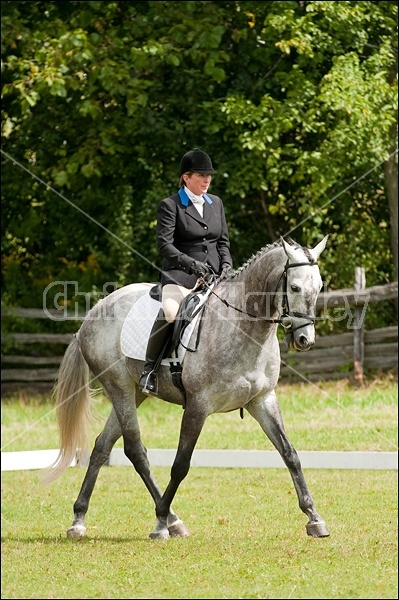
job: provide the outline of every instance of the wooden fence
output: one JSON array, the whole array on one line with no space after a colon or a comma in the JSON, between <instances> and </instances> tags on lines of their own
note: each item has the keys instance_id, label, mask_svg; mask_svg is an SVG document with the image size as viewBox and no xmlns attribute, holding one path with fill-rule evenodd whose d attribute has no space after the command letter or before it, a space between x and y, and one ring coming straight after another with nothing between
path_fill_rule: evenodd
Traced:
<instances>
[{"instance_id":1,"label":"wooden fence","mask_svg":"<svg viewBox=\"0 0 399 600\"><path fill-rule=\"evenodd\" d=\"M288 352L284 343L280 343L281 357L280 381L290 382L303 380L316 381L348 377L358 384L362 384L364 372L370 370L395 370L398 365L398 326L387 327L364 332L362 324L366 303L397 299L398 287L397 282L368 288L364 288L364 270L358 270L355 276L355 288L335 291L320 294L317 303L317 312L322 313L329 308L343 308L354 307L351 330L343 334L331 335L317 338L315 346L307 352L303 353L292 351ZM23 390L35 393L45 393L51 391L62 356L40 356L2 355L1 379L2 395ZM2 344L9 343L17 345L48 344L68 345L74 334L15 333L2 336ZM46 311L39 309L13 308L3 308L1 317L49 318L48 313L62 321L63 311ZM80 314L78 318L84 318L84 314Z\"/></svg>"},{"instance_id":2,"label":"wooden fence","mask_svg":"<svg viewBox=\"0 0 399 600\"><path fill-rule=\"evenodd\" d=\"M396 326L369 330L364 333L364 354L361 374L359 374L359 366L355 370L355 336L354 332L318 337L315 346L307 352L288 352L281 346L281 367L280 376L282 381L298 381L303 379L312 381L337 379L348 377L360 384L363 380L364 372L371 370L393 370L398 368L398 330Z\"/></svg>"}]
</instances>

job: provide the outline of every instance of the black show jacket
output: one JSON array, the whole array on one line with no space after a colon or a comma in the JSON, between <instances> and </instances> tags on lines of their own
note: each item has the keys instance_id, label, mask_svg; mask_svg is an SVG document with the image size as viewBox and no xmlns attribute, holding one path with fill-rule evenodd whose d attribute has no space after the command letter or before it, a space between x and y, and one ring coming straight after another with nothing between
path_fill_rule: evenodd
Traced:
<instances>
[{"instance_id":1,"label":"black show jacket","mask_svg":"<svg viewBox=\"0 0 399 600\"><path fill-rule=\"evenodd\" d=\"M197 277L191 274L190 267L194 259L208 264L216 273L220 272L222 263L226 263L232 266L232 261L230 253L230 245L226 220L222 201L218 196L207 194L203 207L204 211L203 218L190 200L186 206L182 203L179 194L175 194L159 202L157 213L157 246L160 254L163 259L161 279L161 285L173 283L190 289L194 287Z\"/></svg>"}]
</instances>

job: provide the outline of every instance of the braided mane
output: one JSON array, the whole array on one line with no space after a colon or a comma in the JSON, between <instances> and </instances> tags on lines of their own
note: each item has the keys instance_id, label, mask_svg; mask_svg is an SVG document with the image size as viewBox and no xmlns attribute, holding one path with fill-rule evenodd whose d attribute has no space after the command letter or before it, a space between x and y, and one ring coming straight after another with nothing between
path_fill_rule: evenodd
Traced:
<instances>
[{"instance_id":1,"label":"braided mane","mask_svg":"<svg viewBox=\"0 0 399 600\"><path fill-rule=\"evenodd\" d=\"M273 243L268 244L263 247L249 258L243 265L236 270L234 272L231 276L231 278L236 278L244 271L254 262L266 254L273 249L282 246L282 239L281 237ZM289 236L286 240L289 244L295 248L303 250L309 260L312 258L307 248L303 247L291 238Z\"/></svg>"}]
</instances>

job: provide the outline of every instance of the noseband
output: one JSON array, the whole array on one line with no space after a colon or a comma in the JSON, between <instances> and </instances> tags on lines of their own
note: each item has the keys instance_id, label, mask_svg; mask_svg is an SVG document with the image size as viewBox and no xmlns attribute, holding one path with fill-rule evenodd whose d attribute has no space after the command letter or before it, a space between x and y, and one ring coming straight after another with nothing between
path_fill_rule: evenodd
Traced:
<instances>
[{"instance_id":1,"label":"noseband","mask_svg":"<svg viewBox=\"0 0 399 600\"><path fill-rule=\"evenodd\" d=\"M277 284L275 294L276 294L280 285L281 281L283 282L282 289L283 298L282 303L282 313L280 318L269 318L252 314L246 311L244 311L230 304L213 291L206 282L204 282L206 286L211 292L214 295L228 307L257 320L272 323L278 323L282 325L284 329L290 333L293 333L299 329L315 323L315 317L294 311L290 311L288 295L287 289L288 285L288 270L291 268L303 266L316 266L318 261L301 262L290 264L288 258L283 271ZM306 319L305 323L293 327L293 318Z\"/></svg>"}]
</instances>

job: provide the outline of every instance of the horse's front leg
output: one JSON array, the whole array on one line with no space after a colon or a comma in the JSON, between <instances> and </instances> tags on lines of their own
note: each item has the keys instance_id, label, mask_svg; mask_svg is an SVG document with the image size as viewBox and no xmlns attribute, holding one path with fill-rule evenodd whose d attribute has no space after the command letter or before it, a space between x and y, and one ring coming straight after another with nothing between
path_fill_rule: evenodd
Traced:
<instances>
[{"instance_id":1,"label":"horse's front leg","mask_svg":"<svg viewBox=\"0 0 399 600\"><path fill-rule=\"evenodd\" d=\"M157 520L155 529L150 534L150 538L155 539L163 539L168 536L166 534L168 530L170 535L174 535L168 522L169 518L171 504L179 486L188 473L190 467L191 457L207 416L201 407L191 401L184 410L181 425L180 435L178 447L174 461L171 470L171 479L163 495L156 503L156 516ZM181 526L179 522L176 526ZM186 535L189 535L188 530Z\"/></svg>"},{"instance_id":2,"label":"horse's front leg","mask_svg":"<svg viewBox=\"0 0 399 600\"><path fill-rule=\"evenodd\" d=\"M251 415L257 420L268 437L280 454L285 464L289 470L296 490L300 508L307 516L309 520L306 526L307 535L314 537L328 537L329 533L324 520L320 517L315 508L313 500L307 486L302 470L300 460L296 451L286 435L279 405L274 390L270 394L256 398L249 403L246 408Z\"/></svg>"}]
</instances>

